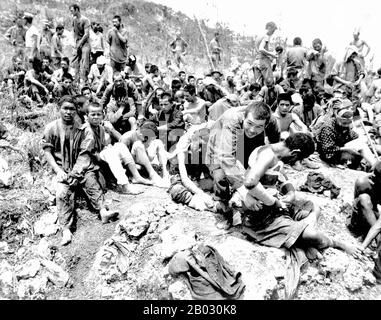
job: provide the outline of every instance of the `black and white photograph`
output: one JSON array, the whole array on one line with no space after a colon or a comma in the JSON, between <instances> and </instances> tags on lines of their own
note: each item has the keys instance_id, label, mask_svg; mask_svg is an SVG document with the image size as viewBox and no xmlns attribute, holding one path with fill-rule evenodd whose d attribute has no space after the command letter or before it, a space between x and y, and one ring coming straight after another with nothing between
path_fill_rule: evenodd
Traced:
<instances>
[{"instance_id":1,"label":"black and white photograph","mask_svg":"<svg viewBox=\"0 0 381 320\"><path fill-rule=\"evenodd\" d=\"M125 301L125 308L138 302L127 314L127 319L159 319L224 317L241 320L245 301L287 301L381 300L381 79L380 2L375 0L320 0L314 3L301 0L252 1L248 0L0 0L0 300Z\"/></svg>"}]
</instances>

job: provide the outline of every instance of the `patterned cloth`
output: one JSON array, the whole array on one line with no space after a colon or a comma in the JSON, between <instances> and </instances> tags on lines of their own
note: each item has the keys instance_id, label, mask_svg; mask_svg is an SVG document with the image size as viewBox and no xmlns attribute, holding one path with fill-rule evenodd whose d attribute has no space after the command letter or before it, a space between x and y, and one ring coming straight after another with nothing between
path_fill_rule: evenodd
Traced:
<instances>
[{"instance_id":1,"label":"patterned cloth","mask_svg":"<svg viewBox=\"0 0 381 320\"><path fill-rule=\"evenodd\" d=\"M357 133L351 129L338 126L335 118L331 118L321 129L317 137L317 148L320 156L323 160L333 164L337 164L340 159L340 148L350 141L357 139L359 137Z\"/></svg>"}]
</instances>

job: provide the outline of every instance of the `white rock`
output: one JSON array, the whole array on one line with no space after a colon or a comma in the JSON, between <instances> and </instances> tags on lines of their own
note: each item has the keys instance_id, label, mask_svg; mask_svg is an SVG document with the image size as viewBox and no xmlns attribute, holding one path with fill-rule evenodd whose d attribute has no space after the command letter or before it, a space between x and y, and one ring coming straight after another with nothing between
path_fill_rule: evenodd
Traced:
<instances>
[{"instance_id":1,"label":"white rock","mask_svg":"<svg viewBox=\"0 0 381 320\"><path fill-rule=\"evenodd\" d=\"M50 250L48 241L44 238L42 238L37 245L36 244L33 248L34 253L40 258L50 260L51 258L51 252Z\"/></svg>"},{"instance_id":2,"label":"white rock","mask_svg":"<svg viewBox=\"0 0 381 320\"><path fill-rule=\"evenodd\" d=\"M60 266L53 262L48 260L41 260L41 265L43 265L48 279L54 284L60 287L64 287L67 283L69 279L69 274L64 270Z\"/></svg>"},{"instance_id":3,"label":"white rock","mask_svg":"<svg viewBox=\"0 0 381 320\"><path fill-rule=\"evenodd\" d=\"M39 220L35 223L34 228L35 233L38 235L48 236L56 234L59 229L59 227L57 223L58 217L58 213L54 210L50 210L50 211L42 215Z\"/></svg>"},{"instance_id":4,"label":"white rock","mask_svg":"<svg viewBox=\"0 0 381 320\"><path fill-rule=\"evenodd\" d=\"M0 157L0 187L9 187L12 183L12 174L9 169L8 164L6 160Z\"/></svg>"},{"instance_id":5,"label":"white rock","mask_svg":"<svg viewBox=\"0 0 381 320\"><path fill-rule=\"evenodd\" d=\"M47 277L43 275L39 275L39 276L32 279L24 280L20 280L18 284L17 293L18 297L22 299L35 297L34 296L37 294L44 294L47 286L48 279Z\"/></svg>"},{"instance_id":6,"label":"white rock","mask_svg":"<svg viewBox=\"0 0 381 320\"><path fill-rule=\"evenodd\" d=\"M12 266L5 260L1 260L0 263L0 292L1 292L6 295L12 292L14 287L14 270Z\"/></svg>"},{"instance_id":7,"label":"white rock","mask_svg":"<svg viewBox=\"0 0 381 320\"><path fill-rule=\"evenodd\" d=\"M324 255L324 259L320 263L322 268L322 272L325 276L330 278L333 282L342 281L344 273L346 272L350 264L350 259L346 253L336 250L331 249L327 249Z\"/></svg>"},{"instance_id":8,"label":"white rock","mask_svg":"<svg viewBox=\"0 0 381 320\"><path fill-rule=\"evenodd\" d=\"M181 279L178 280L169 286L168 291L171 296L173 300L192 300L191 292L190 292L188 287Z\"/></svg>"},{"instance_id":9,"label":"white rock","mask_svg":"<svg viewBox=\"0 0 381 320\"><path fill-rule=\"evenodd\" d=\"M159 255L164 259L170 258L176 253L183 250L191 248L196 244L195 236L194 232L185 231L184 225L178 222L170 227L159 235L162 243L158 245L159 249Z\"/></svg>"},{"instance_id":10,"label":"white rock","mask_svg":"<svg viewBox=\"0 0 381 320\"><path fill-rule=\"evenodd\" d=\"M9 250L9 248L8 243L4 241L3 241L1 242L0 243L0 252L5 253L11 252Z\"/></svg>"},{"instance_id":11,"label":"white rock","mask_svg":"<svg viewBox=\"0 0 381 320\"><path fill-rule=\"evenodd\" d=\"M285 278L286 271L285 254L283 250L261 246L255 244L248 241L231 236L227 236L226 238L217 242L211 244L220 254L224 259L232 268L236 272L241 272L242 276L242 280L246 286L244 297L245 300L261 300L276 296L279 288L277 279Z\"/></svg>"},{"instance_id":12,"label":"white rock","mask_svg":"<svg viewBox=\"0 0 381 320\"><path fill-rule=\"evenodd\" d=\"M15 271L16 271L16 276L18 280L23 279L27 279L35 277L38 272L40 269L40 263L38 259L33 259L26 262L26 263L22 265L17 267Z\"/></svg>"}]
</instances>

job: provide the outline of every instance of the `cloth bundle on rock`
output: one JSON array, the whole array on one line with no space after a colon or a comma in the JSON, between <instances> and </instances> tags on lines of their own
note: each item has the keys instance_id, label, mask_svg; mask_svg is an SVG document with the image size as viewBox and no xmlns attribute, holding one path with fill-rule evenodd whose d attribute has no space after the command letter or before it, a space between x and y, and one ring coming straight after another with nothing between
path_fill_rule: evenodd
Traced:
<instances>
[{"instance_id":1,"label":"cloth bundle on rock","mask_svg":"<svg viewBox=\"0 0 381 320\"><path fill-rule=\"evenodd\" d=\"M320 173L312 172L310 172L307 177L307 182L306 180L305 184L300 187L300 191L302 191L314 193L322 193L327 190L330 190L330 198L333 199L337 198L340 193L341 189L334 184L329 178L324 177L324 175Z\"/></svg>"},{"instance_id":2,"label":"cloth bundle on rock","mask_svg":"<svg viewBox=\"0 0 381 320\"><path fill-rule=\"evenodd\" d=\"M171 260L169 264L169 274L174 275L185 273L188 286L194 299L205 300L239 299L244 292L245 286L241 279L241 272L235 273L219 254L217 250L210 246L206 245L199 245L198 247L191 250L182 251L176 254Z\"/></svg>"}]
</instances>

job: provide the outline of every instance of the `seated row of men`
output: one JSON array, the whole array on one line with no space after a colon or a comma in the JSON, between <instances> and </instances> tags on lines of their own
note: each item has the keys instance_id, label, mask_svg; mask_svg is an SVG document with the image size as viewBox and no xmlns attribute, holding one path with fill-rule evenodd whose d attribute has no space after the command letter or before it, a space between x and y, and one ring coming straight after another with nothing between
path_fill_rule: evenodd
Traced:
<instances>
[{"instance_id":1,"label":"seated row of men","mask_svg":"<svg viewBox=\"0 0 381 320\"><path fill-rule=\"evenodd\" d=\"M246 106L229 109L215 121L206 122L190 126L170 152L166 151L161 140L156 139L155 126L150 120L137 124L136 128L121 135L111 124L103 120L103 107L95 102L88 104L86 112L86 121L82 124L76 119L78 115L74 99L68 95L59 100L60 118L47 125L44 135L44 149L47 161L56 173L57 183L56 201L63 232L62 244L68 244L72 238L71 228L74 220L74 195L78 187L81 187L89 199L93 208L100 216L104 223L115 217L115 213L108 210L104 204L105 174L108 179L113 176L128 193L137 194L142 191L132 188L131 183L154 184L165 187L169 187L165 182L169 175L166 171L167 161L171 160L171 184L168 191L174 200L199 210L207 210L226 213L231 225L241 224L243 217L246 232L263 244L289 248L295 246L311 248L307 253L312 257L318 255L317 249L337 247L355 255L361 254L360 248L330 238L316 230L314 226L320 210L310 203L299 206L295 200L295 189L286 180L280 169L280 160L290 163L306 158L315 151L315 144L310 133L293 133L283 141L279 141L279 132L277 123L268 106L261 102L253 102ZM163 177L159 177L152 165L156 159L163 169ZM278 189L278 196L262 186L262 182ZM236 158L242 147L244 142L245 152ZM271 143L265 146L265 134ZM130 176L131 182L126 174L126 168ZM263 214L257 216L258 209ZM114 138L115 144L109 143ZM140 171L143 166L145 172Z\"/></svg>"}]
</instances>

